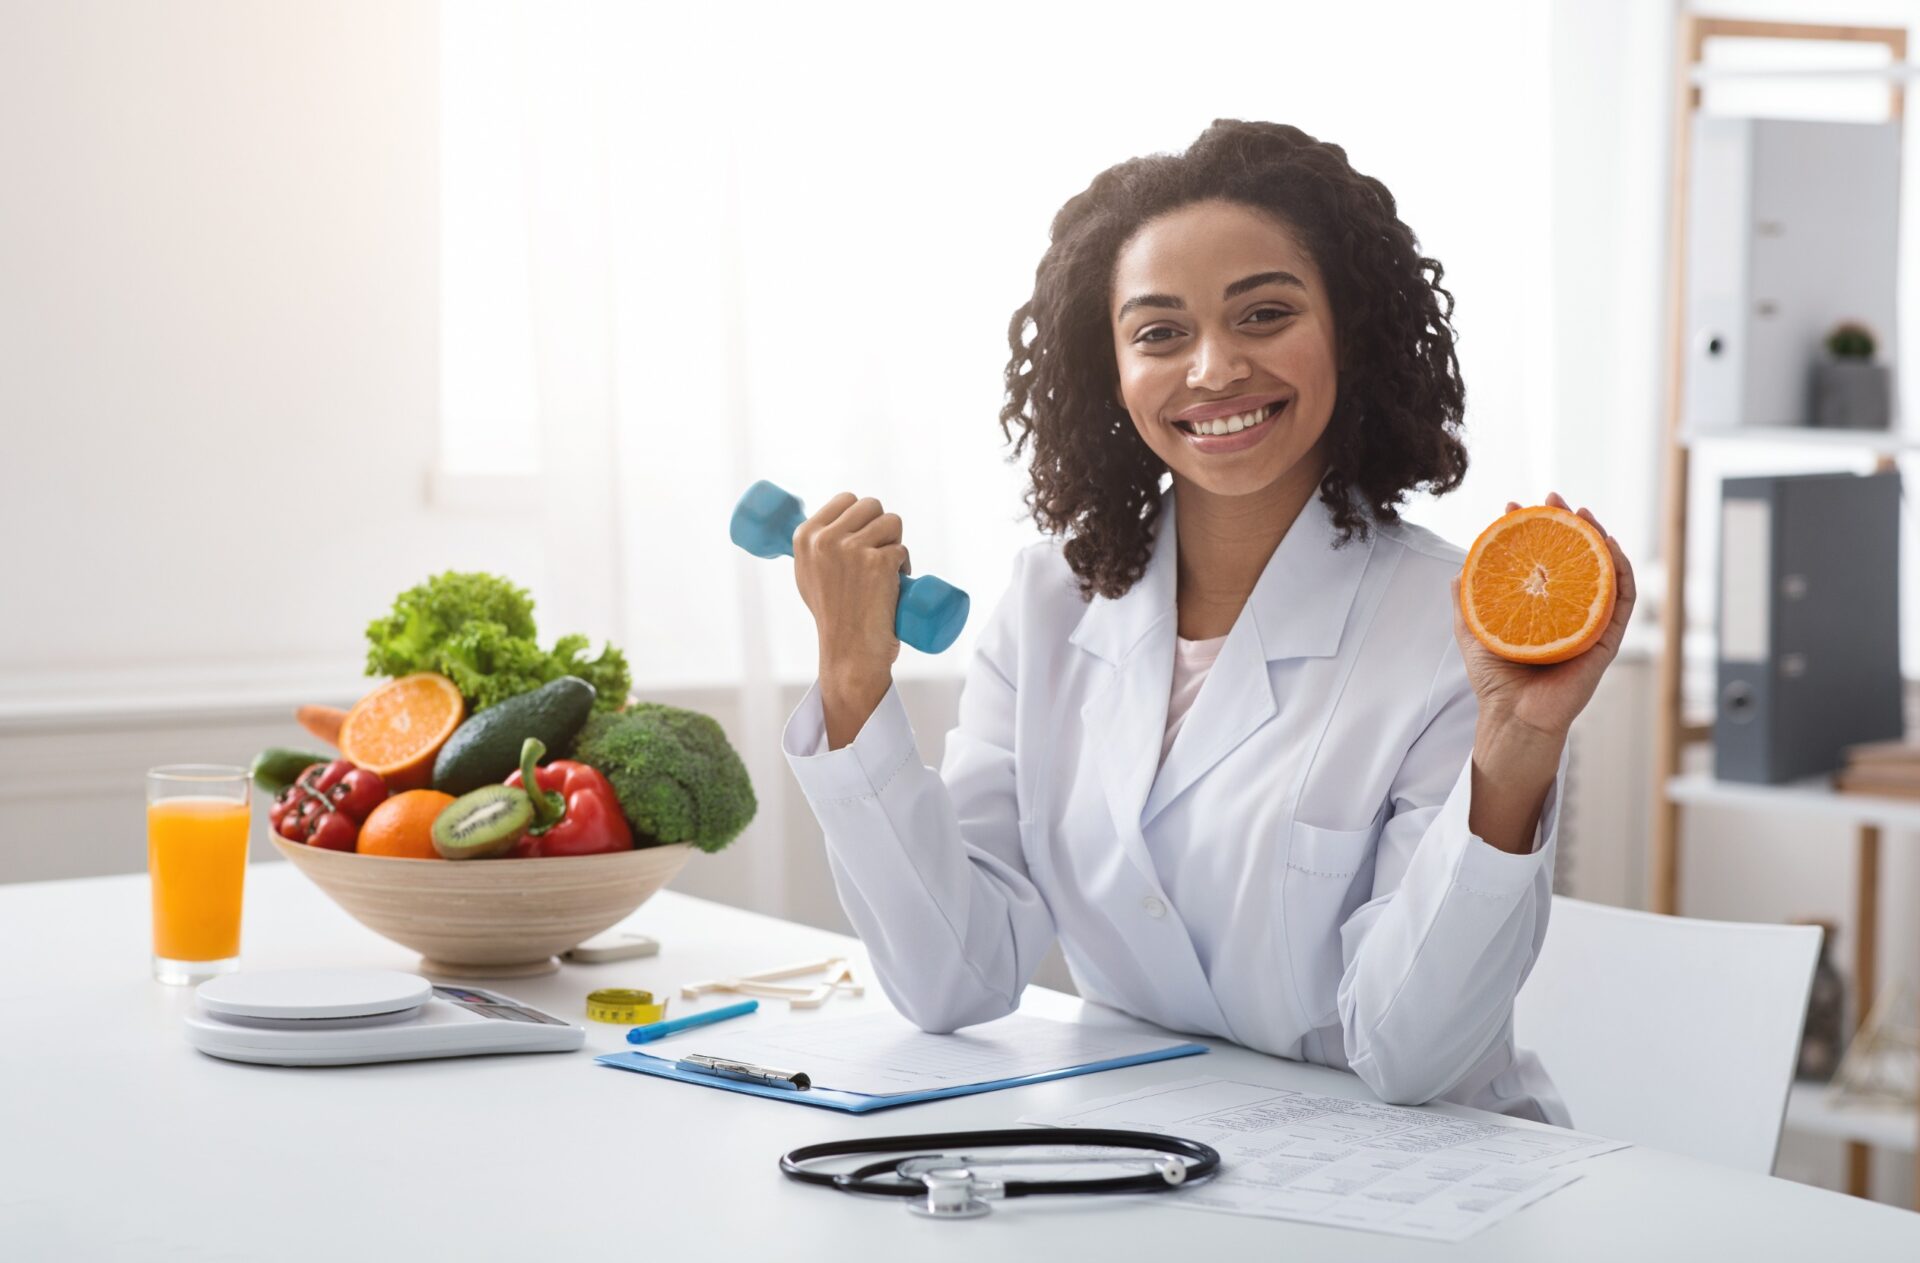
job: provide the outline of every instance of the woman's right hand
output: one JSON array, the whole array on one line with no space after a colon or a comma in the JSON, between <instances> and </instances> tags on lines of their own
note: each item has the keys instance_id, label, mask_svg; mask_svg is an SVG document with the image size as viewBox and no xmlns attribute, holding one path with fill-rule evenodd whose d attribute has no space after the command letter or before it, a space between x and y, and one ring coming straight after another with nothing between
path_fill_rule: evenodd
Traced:
<instances>
[{"instance_id":1,"label":"woman's right hand","mask_svg":"<svg viewBox=\"0 0 1920 1263\"><path fill-rule=\"evenodd\" d=\"M795 530L792 540L797 588L816 621L822 680L875 680L889 676L901 646L894 629L902 573L910 573L910 555L902 542L903 526L899 515L883 512L879 500L844 492L832 498Z\"/></svg>"}]
</instances>

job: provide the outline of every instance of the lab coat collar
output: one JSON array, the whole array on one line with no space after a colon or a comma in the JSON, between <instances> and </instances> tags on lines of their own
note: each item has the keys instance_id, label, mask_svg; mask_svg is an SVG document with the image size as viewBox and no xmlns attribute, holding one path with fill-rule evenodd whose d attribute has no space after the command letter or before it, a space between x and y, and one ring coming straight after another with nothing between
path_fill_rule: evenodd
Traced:
<instances>
[{"instance_id":1,"label":"lab coat collar","mask_svg":"<svg viewBox=\"0 0 1920 1263\"><path fill-rule=\"evenodd\" d=\"M1268 664L1278 659L1334 656L1371 552L1374 535L1336 548L1333 518L1317 493L1309 500L1274 551L1220 651L1162 768L1160 757L1170 699L1177 620L1177 527L1170 491L1157 522L1154 549L1143 576L1119 599L1094 596L1069 641L1116 665L1114 676L1080 709L1088 741L1094 748L1110 811L1123 843L1150 877L1154 874L1142 832L1164 808L1278 711Z\"/></svg>"},{"instance_id":2,"label":"lab coat collar","mask_svg":"<svg viewBox=\"0 0 1920 1263\"><path fill-rule=\"evenodd\" d=\"M1336 549L1336 529L1329 511L1316 490L1272 554L1233 629L1251 613L1262 656L1267 662L1286 658L1336 655L1342 631L1372 548L1372 539L1355 539ZM1165 491L1153 550L1144 573L1122 597L1093 596L1070 638L1070 642L1116 665L1122 665L1162 619L1177 623L1177 528L1173 489ZM1174 628L1164 637L1170 653Z\"/></svg>"}]
</instances>

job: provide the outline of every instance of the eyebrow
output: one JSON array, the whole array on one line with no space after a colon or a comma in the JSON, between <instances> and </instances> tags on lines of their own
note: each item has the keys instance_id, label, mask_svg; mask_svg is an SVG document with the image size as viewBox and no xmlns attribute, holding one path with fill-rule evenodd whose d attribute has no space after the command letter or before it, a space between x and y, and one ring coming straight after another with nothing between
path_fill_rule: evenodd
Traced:
<instances>
[{"instance_id":1,"label":"eyebrow","mask_svg":"<svg viewBox=\"0 0 1920 1263\"><path fill-rule=\"evenodd\" d=\"M1223 293L1223 301L1271 283L1287 285L1306 291L1306 286L1298 277L1286 271L1269 271L1248 276L1227 286ZM1136 308L1148 307L1185 310L1185 302L1174 295L1153 293L1132 297L1122 304L1115 318L1116 322L1124 320L1128 313Z\"/></svg>"}]
</instances>

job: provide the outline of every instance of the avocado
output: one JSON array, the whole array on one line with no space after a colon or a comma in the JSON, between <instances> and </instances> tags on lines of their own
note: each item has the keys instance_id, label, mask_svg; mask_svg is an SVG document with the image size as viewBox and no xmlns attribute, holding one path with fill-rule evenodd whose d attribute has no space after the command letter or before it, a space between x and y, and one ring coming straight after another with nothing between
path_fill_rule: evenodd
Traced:
<instances>
[{"instance_id":1,"label":"avocado","mask_svg":"<svg viewBox=\"0 0 1920 1263\"><path fill-rule=\"evenodd\" d=\"M597 695L592 685L576 676L562 676L532 691L502 701L468 718L454 732L437 754L433 771L433 788L459 797L485 785L499 784L520 766L521 751L526 738L538 738L550 751L568 751L592 710Z\"/></svg>"}]
</instances>

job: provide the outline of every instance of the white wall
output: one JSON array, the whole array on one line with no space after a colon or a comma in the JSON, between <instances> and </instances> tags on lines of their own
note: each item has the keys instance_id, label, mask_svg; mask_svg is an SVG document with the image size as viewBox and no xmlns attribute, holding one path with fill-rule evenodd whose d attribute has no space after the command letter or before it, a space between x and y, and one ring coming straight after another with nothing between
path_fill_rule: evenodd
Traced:
<instances>
[{"instance_id":1,"label":"white wall","mask_svg":"<svg viewBox=\"0 0 1920 1263\"><path fill-rule=\"evenodd\" d=\"M365 623L432 567L497 568L538 591L544 556L509 517L460 517L430 510L425 492L437 445L437 178L436 5L430 0L297 4L204 0L148 5L86 0L0 3L0 258L0 535L8 545L0 634L0 718L189 695L213 705L245 697L345 693L358 686Z\"/></svg>"},{"instance_id":2,"label":"white wall","mask_svg":"<svg viewBox=\"0 0 1920 1263\"><path fill-rule=\"evenodd\" d=\"M1671 12L1671 0L1554 0L1551 9L1550 145L1544 155L1516 155L1515 161L1542 161L1551 192L1551 271L1536 298L1550 315L1545 343L1553 362L1550 399L1551 484L1577 506L1588 504L1642 570L1658 545L1660 434L1665 361L1660 333L1664 317ZM1545 493L1528 487L1512 496L1525 501Z\"/></svg>"}]
</instances>

